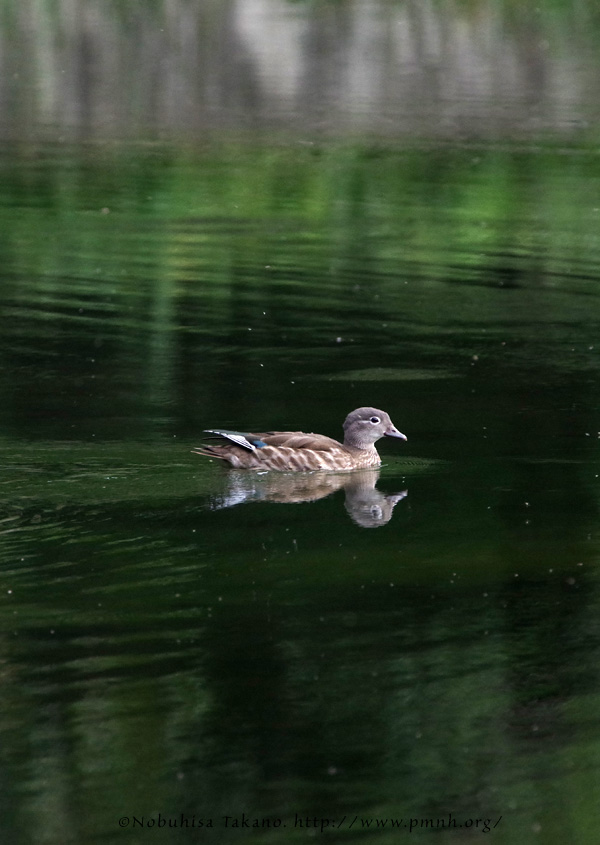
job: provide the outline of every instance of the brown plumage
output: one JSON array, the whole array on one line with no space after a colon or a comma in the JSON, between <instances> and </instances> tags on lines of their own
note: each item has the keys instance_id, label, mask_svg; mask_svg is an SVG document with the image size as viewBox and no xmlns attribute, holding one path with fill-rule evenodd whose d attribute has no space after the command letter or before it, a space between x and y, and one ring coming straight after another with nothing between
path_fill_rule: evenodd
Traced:
<instances>
[{"instance_id":1,"label":"brown plumage","mask_svg":"<svg viewBox=\"0 0 600 845\"><path fill-rule=\"evenodd\" d=\"M374 443L384 436L407 440L406 436L397 430L386 412L370 407L362 407L349 414L344 423L344 439L343 444L325 435L300 432L277 432L249 433L225 430L205 430L216 443L204 443L192 451L197 454L217 458L229 463L232 467L292 471L307 471L322 470L339 471L378 466L381 462Z\"/></svg>"}]
</instances>

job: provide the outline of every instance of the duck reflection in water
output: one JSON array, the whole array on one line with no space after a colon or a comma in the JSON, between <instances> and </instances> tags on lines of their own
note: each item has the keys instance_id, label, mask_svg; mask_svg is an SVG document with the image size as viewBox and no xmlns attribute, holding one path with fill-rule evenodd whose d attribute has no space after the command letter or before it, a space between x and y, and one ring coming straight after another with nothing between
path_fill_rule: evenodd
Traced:
<instances>
[{"instance_id":1,"label":"duck reflection in water","mask_svg":"<svg viewBox=\"0 0 600 845\"><path fill-rule=\"evenodd\" d=\"M333 473L329 472L299 473L264 472L254 473L231 470L227 472L227 488L222 494L214 496L211 503L212 509L220 509L251 502L268 502L293 504L313 502L326 497L341 489L345 490L345 507L352 520L358 525L365 528L379 527L388 523L392 517L395 505L409 494L407 490L387 495L375 487L380 474L380 469L365 469L360 471Z\"/></svg>"}]
</instances>

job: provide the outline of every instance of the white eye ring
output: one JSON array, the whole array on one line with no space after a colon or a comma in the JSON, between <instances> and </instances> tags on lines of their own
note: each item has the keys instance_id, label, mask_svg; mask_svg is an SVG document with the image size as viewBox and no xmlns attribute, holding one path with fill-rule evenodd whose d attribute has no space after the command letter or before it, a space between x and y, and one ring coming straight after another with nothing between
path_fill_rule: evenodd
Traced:
<instances>
[{"instance_id":1,"label":"white eye ring","mask_svg":"<svg viewBox=\"0 0 600 845\"><path fill-rule=\"evenodd\" d=\"M380 422L380 418L376 416L372 416L369 421L373 424L379 424Z\"/></svg>"}]
</instances>

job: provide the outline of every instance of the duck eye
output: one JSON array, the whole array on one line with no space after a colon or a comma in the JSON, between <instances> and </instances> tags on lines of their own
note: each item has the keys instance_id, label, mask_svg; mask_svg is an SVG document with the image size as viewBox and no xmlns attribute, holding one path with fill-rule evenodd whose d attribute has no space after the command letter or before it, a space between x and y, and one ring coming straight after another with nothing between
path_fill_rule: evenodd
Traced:
<instances>
[{"instance_id":1,"label":"duck eye","mask_svg":"<svg viewBox=\"0 0 600 845\"><path fill-rule=\"evenodd\" d=\"M370 421L372 424L376 424L380 423L380 418L376 416L372 416L370 419Z\"/></svg>"}]
</instances>

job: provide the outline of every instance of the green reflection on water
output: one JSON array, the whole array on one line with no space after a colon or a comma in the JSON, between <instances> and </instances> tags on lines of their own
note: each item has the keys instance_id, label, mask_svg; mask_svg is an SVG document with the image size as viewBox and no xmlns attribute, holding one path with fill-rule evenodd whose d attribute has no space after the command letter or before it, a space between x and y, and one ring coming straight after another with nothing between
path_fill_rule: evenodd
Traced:
<instances>
[{"instance_id":1,"label":"green reflection on water","mask_svg":"<svg viewBox=\"0 0 600 845\"><path fill-rule=\"evenodd\" d=\"M117 840L119 815L165 813L349 816L504 816L494 837L503 841L588 841L596 819L597 728L598 390L598 162L595 153L579 149L405 148L331 144L256 148L232 143L199 149L168 147L50 147L4 157L0 208L1 309L6 319L0 341L0 499L0 644L4 683L0 709L9 833L54 819L47 842ZM292 501L292 484L235 476L189 453L204 426L302 428L339 436L345 414L365 402L388 410L410 441L381 447L385 465L375 483L385 496L409 490L388 519L369 532L353 517L348 489L312 489L312 501ZM130 841L145 841L149 831L129 831Z\"/></svg>"}]
</instances>

